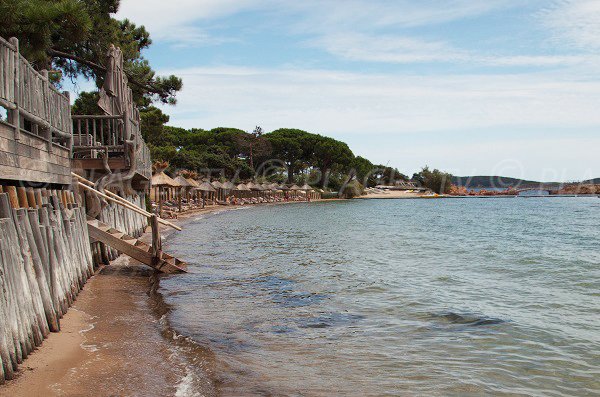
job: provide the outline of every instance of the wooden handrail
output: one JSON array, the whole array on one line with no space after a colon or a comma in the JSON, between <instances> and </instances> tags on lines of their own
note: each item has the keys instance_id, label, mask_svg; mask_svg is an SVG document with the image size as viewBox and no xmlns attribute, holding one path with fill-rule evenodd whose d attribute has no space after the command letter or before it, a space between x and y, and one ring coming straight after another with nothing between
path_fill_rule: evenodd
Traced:
<instances>
[{"instance_id":1,"label":"wooden handrail","mask_svg":"<svg viewBox=\"0 0 600 397\"><path fill-rule=\"evenodd\" d=\"M105 191L105 194L95 189L93 183L85 178L77 174L72 172L71 174L78 179L78 185L100 196L105 198L110 201L114 202L149 218L155 215L152 214L135 205L121 197L109 191ZM183 229L178 226L159 217L157 217L157 221L162 224L173 228L180 231Z\"/></svg>"}]
</instances>

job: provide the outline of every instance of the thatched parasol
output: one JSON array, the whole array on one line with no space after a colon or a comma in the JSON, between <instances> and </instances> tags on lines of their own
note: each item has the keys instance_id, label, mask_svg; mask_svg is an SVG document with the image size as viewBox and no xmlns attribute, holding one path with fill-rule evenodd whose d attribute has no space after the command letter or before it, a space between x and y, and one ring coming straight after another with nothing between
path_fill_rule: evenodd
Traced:
<instances>
[{"instance_id":1,"label":"thatched parasol","mask_svg":"<svg viewBox=\"0 0 600 397\"><path fill-rule=\"evenodd\" d=\"M225 181L227 182L222 183L222 188L225 190L231 190L235 189L236 186L231 182L229 181Z\"/></svg>"},{"instance_id":2,"label":"thatched parasol","mask_svg":"<svg viewBox=\"0 0 600 397\"><path fill-rule=\"evenodd\" d=\"M188 180L181 175L180 175L173 179L173 180L178 183L179 183L180 186L184 188L188 188L193 186Z\"/></svg>"},{"instance_id":3,"label":"thatched parasol","mask_svg":"<svg viewBox=\"0 0 600 397\"><path fill-rule=\"evenodd\" d=\"M249 189L248 186L242 183L238 184L233 190L240 191L250 191L250 187Z\"/></svg>"},{"instance_id":4,"label":"thatched parasol","mask_svg":"<svg viewBox=\"0 0 600 397\"><path fill-rule=\"evenodd\" d=\"M166 174L164 172L160 172L160 173L153 175L152 178L151 182L152 186L161 187L167 186L168 187L181 187L181 185Z\"/></svg>"},{"instance_id":5,"label":"thatched parasol","mask_svg":"<svg viewBox=\"0 0 600 397\"><path fill-rule=\"evenodd\" d=\"M222 189L223 187L223 185L218 181L215 181L211 182L211 185L216 189Z\"/></svg>"},{"instance_id":6,"label":"thatched parasol","mask_svg":"<svg viewBox=\"0 0 600 397\"><path fill-rule=\"evenodd\" d=\"M310 191L315 190L312 187L305 183L300 189L306 191Z\"/></svg>"},{"instance_id":7,"label":"thatched parasol","mask_svg":"<svg viewBox=\"0 0 600 397\"><path fill-rule=\"evenodd\" d=\"M158 198L158 205L159 217L162 213L163 201L163 195L162 193L164 188L176 188L181 187L181 184L171 178L163 172L152 175L151 186L156 188L157 190L155 197L155 199Z\"/></svg>"},{"instance_id":8,"label":"thatched parasol","mask_svg":"<svg viewBox=\"0 0 600 397\"><path fill-rule=\"evenodd\" d=\"M261 185L252 183L253 182L249 182L247 185L247 186L250 190L257 191L263 191L264 189Z\"/></svg>"},{"instance_id":9,"label":"thatched parasol","mask_svg":"<svg viewBox=\"0 0 600 397\"><path fill-rule=\"evenodd\" d=\"M294 191L301 190L303 189L298 186L294 184L295 185L293 185L288 189Z\"/></svg>"},{"instance_id":10,"label":"thatched parasol","mask_svg":"<svg viewBox=\"0 0 600 397\"><path fill-rule=\"evenodd\" d=\"M208 182L204 182L194 189L205 192L216 192L216 189Z\"/></svg>"},{"instance_id":11,"label":"thatched parasol","mask_svg":"<svg viewBox=\"0 0 600 397\"><path fill-rule=\"evenodd\" d=\"M189 182L191 186L196 188L200 186L200 184L195 180L191 178L187 178L186 181L188 181L188 184Z\"/></svg>"}]
</instances>

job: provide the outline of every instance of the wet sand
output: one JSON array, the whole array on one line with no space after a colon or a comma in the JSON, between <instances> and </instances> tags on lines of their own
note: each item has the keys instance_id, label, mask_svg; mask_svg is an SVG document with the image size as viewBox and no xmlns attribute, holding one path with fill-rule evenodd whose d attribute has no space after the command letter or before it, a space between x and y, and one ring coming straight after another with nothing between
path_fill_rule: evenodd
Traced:
<instances>
[{"instance_id":1,"label":"wet sand","mask_svg":"<svg viewBox=\"0 0 600 397\"><path fill-rule=\"evenodd\" d=\"M90 280L72 308L61 321L62 331L53 335L32 355L23 363L18 378L0 388L0 396L87 396L110 395L140 395L144 391L150 391L152 395L174 395L179 381L185 376L184 362L179 361L168 342L161 335L159 322L148 303L148 291L150 271L139 265L129 266L127 258L120 257L114 266L106 267Z\"/></svg>"}]
</instances>

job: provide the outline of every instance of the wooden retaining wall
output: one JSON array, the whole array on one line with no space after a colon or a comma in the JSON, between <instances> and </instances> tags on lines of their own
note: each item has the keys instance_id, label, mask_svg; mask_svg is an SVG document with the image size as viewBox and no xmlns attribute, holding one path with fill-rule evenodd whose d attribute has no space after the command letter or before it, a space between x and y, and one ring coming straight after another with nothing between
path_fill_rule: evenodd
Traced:
<instances>
[{"instance_id":1,"label":"wooden retaining wall","mask_svg":"<svg viewBox=\"0 0 600 397\"><path fill-rule=\"evenodd\" d=\"M85 210L75 203L73 195L67 191L55 191L9 186L0 186L0 383L13 377L18 367L28 355L40 345L50 332L57 332L60 328L60 320L94 271L88 233Z\"/></svg>"}]
</instances>

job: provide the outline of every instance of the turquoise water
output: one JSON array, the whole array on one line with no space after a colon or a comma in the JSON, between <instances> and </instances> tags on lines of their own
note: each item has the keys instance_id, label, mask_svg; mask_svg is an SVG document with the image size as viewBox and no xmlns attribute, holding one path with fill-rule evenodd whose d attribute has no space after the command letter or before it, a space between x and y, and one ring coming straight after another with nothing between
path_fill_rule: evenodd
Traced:
<instances>
[{"instance_id":1,"label":"turquoise water","mask_svg":"<svg viewBox=\"0 0 600 397\"><path fill-rule=\"evenodd\" d=\"M210 362L195 363L212 373L223 395L350 396L443 395L530 395L547 396L600 395L600 198L524 198L476 199L434 200L363 200L257 207L214 214L199 218L169 240L166 247L189 262L190 274L162 279L161 291L172 308L169 318L172 328L214 353Z\"/></svg>"}]
</instances>

